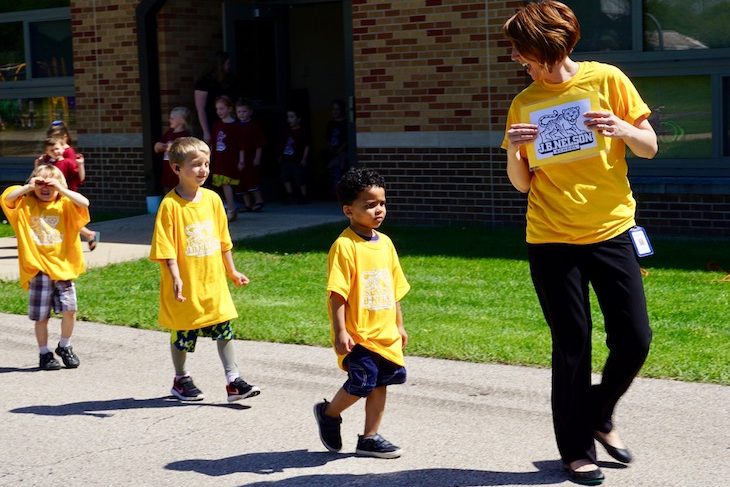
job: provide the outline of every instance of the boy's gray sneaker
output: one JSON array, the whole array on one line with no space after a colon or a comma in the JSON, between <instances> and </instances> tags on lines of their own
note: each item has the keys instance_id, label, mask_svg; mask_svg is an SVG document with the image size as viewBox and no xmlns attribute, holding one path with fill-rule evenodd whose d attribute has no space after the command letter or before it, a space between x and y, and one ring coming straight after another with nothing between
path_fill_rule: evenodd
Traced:
<instances>
[{"instance_id":1,"label":"boy's gray sneaker","mask_svg":"<svg viewBox=\"0 0 730 487\"><path fill-rule=\"evenodd\" d=\"M358 440L356 450L356 455L389 459L401 457L402 451L400 447L394 445L380 435L377 434L371 437L366 437L362 435L358 435Z\"/></svg>"},{"instance_id":2,"label":"boy's gray sneaker","mask_svg":"<svg viewBox=\"0 0 730 487\"><path fill-rule=\"evenodd\" d=\"M341 415L336 418L325 415L324 413L329 403L326 399L322 402L315 404L313 410L318 426L320 439L322 443L328 451L335 453L340 451L342 447L342 443L340 429L342 421Z\"/></svg>"},{"instance_id":3,"label":"boy's gray sneaker","mask_svg":"<svg viewBox=\"0 0 730 487\"><path fill-rule=\"evenodd\" d=\"M39 354L39 368L42 370L59 370L61 367L60 363L56 360L52 352L50 351L44 354Z\"/></svg>"},{"instance_id":4,"label":"boy's gray sneaker","mask_svg":"<svg viewBox=\"0 0 730 487\"><path fill-rule=\"evenodd\" d=\"M56 347L55 353L60 356L66 368L76 368L80 365L80 361L77 355L73 351L72 346L62 347L61 348L60 344Z\"/></svg>"}]
</instances>

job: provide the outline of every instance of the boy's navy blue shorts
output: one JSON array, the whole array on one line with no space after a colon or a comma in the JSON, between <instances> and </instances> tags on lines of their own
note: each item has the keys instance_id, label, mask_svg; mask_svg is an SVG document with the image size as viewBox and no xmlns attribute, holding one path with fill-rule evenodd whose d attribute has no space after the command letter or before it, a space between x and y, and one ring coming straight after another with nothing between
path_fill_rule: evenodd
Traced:
<instances>
[{"instance_id":1,"label":"boy's navy blue shorts","mask_svg":"<svg viewBox=\"0 0 730 487\"><path fill-rule=\"evenodd\" d=\"M342 388L349 394L360 397L367 397L375 387L406 383L406 368L396 364L357 344L344 360L343 365L347 368L348 378Z\"/></svg>"}]
</instances>

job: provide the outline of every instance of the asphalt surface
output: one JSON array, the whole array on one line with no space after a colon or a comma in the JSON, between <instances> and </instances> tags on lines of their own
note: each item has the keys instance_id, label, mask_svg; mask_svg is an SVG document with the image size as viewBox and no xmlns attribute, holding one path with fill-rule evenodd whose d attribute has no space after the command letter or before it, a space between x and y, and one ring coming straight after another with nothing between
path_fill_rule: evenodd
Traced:
<instances>
[{"instance_id":1,"label":"asphalt surface","mask_svg":"<svg viewBox=\"0 0 730 487\"><path fill-rule=\"evenodd\" d=\"M77 370L39 371L32 322L25 316L0 314L0 485L124 486L128 485L255 486L499 486L570 485L559 462L553 436L550 409L550 370L408 357L408 384L391 387L381 434L403 448L403 457L389 461L354 456L355 442L363 423L363 404L357 404L343 415L343 452L331 455L320 443L312 411L313 403L332 396L344 380L332 350L305 346L236 341L238 364L245 379L263 389L260 396L234 403L226 402L224 377L214 343L203 339L189 361L190 372L207 399L199 403L181 403L169 396L172 374L167 333L79 321L72 341L82 364ZM617 408L616 423L636 460L627 467L615 462L598 446L599 458L609 486L726 486L730 475L730 387L638 378ZM104 230L99 249L85 256L98 255L120 235L138 235L140 243L115 242L122 246L145 245L144 216L135 223L116 221ZM59 332L58 319L51 320L50 343L55 343ZM322 220L341 218L336 212L323 211ZM289 213L281 222L304 220ZM243 228L248 213L231 226Z\"/></svg>"}]
</instances>

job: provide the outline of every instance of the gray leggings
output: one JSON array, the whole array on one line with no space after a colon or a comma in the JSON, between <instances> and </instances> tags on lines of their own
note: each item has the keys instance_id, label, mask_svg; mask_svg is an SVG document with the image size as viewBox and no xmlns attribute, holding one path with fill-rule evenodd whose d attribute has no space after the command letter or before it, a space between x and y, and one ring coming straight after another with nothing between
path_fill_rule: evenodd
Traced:
<instances>
[{"instance_id":1,"label":"gray leggings","mask_svg":"<svg viewBox=\"0 0 730 487\"><path fill-rule=\"evenodd\" d=\"M235 361L235 354L234 345L232 340L215 340L217 345L218 353L224 368L225 373L227 377L238 374L238 367ZM171 344L171 354L176 376L182 376L187 374L186 366L187 351L181 351L173 344Z\"/></svg>"}]
</instances>

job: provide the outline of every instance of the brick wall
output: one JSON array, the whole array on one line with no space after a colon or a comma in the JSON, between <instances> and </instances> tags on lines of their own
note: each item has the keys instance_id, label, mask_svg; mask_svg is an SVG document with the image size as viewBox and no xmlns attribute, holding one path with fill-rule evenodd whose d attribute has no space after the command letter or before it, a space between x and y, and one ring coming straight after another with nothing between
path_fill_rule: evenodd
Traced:
<instances>
[{"instance_id":1,"label":"brick wall","mask_svg":"<svg viewBox=\"0 0 730 487\"><path fill-rule=\"evenodd\" d=\"M142 139L142 115L136 21L136 8L140 1L119 2L112 0L71 0L71 12L74 58L74 73L77 126L71 129L79 138L78 148L86 158L87 180L82 190L90 199L95 210L109 210L129 213L146 211L146 184ZM158 33L162 115L160 131L166 128L169 109L177 105L188 106L194 114L193 84L211 53L222 48L221 3L215 0L168 0L158 15Z\"/></svg>"},{"instance_id":2,"label":"brick wall","mask_svg":"<svg viewBox=\"0 0 730 487\"><path fill-rule=\"evenodd\" d=\"M499 148L442 148L436 149L392 148L388 149L363 149L358 152L361 165L376 170L385 177L388 190L389 219L404 222L427 223L472 222L507 224L524 224L526 197L512 188L506 175Z\"/></svg>"},{"instance_id":3,"label":"brick wall","mask_svg":"<svg viewBox=\"0 0 730 487\"><path fill-rule=\"evenodd\" d=\"M683 235L688 236L707 235L730 236L730 195L657 194L651 193L639 193L635 194L638 203L637 220L639 224L658 233Z\"/></svg>"},{"instance_id":4,"label":"brick wall","mask_svg":"<svg viewBox=\"0 0 730 487\"><path fill-rule=\"evenodd\" d=\"M222 50L222 13L221 2L216 0L167 0L158 16L158 37L160 64L161 106L162 115L161 126L166 130L169 110L176 106L186 106L194 116L195 112L193 89L195 82L209 64L213 53Z\"/></svg>"}]
</instances>

